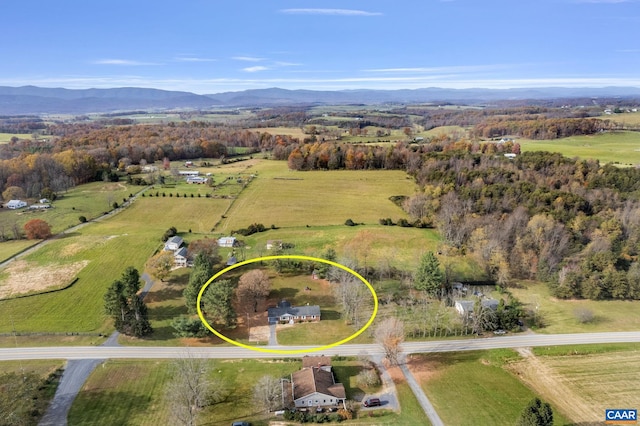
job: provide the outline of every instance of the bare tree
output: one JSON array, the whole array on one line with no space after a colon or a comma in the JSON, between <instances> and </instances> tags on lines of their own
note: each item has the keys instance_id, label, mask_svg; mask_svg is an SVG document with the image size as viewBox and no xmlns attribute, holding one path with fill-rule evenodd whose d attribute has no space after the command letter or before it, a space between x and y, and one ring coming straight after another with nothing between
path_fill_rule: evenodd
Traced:
<instances>
[{"instance_id":1,"label":"bare tree","mask_svg":"<svg viewBox=\"0 0 640 426\"><path fill-rule=\"evenodd\" d=\"M253 400L256 405L267 411L273 411L279 408L283 408L283 400L282 385L280 379L270 375L265 375L260 378L253 388Z\"/></svg>"},{"instance_id":2,"label":"bare tree","mask_svg":"<svg viewBox=\"0 0 640 426\"><path fill-rule=\"evenodd\" d=\"M237 289L237 295L240 300L246 300L252 303L253 312L257 312L259 302L265 299L269 295L271 284L267 273L259 269L255 269L244 274L240 277Z\"/></svg>"},{"instance_id":3,"label":"bare tree","mask_svg":"<svg viewBox=\"0 0 640 426\"><path fill-rule=\"evenodd\" d=\"M390 317L382 321L376 328L374 332L374 337L377 343L383 347L387 359L391 365L398 365L402 351L401 346L404 340L405 335L404 330L404 323L400 320L394 317Z\"/></svg>"},{"instance_id":4,"label":"bare tree","mask_svg":"<svg viewBox=\"0 0 640 426\"><path fill-rule=\"evenodd\" d=\"M363 315L366 311L364 309L370 296L370 292L366 289L365 285L352 275L343 278L343 280L339 282L333 287L335 296L342 307L344 317L347 322L351 323L354 327L359 329L363 320Z\"/></svg>"},{"instance_id":5,"label":"bare tree","mask_svg":"<svg viewBox=\"0 0 640 426\"><path fill-rule=\"evenodd\" d=\"M197 414L204 407L222 401L229 392L221 381L211 380L210 375L211 364L208 360L194 357L189 352L185 357L175 360L172 364L173 378L169 384L166 395L173 420L178 424L188 426L197 426Z\"/></svg>"}]
</instances>

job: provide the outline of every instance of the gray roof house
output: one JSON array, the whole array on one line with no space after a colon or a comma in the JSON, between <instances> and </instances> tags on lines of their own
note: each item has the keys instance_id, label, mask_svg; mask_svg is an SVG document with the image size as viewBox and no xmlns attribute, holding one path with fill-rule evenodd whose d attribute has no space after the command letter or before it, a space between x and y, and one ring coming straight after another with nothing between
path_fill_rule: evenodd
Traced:
<instances>
[{"instance_id":1,"label":"gray roof house","mask_svg":"<svg viewBox=\"0 0 640 426\"><path fill-rule=\"evenodd\" d=\"M336 381L330 366L322 367L306 367L299 371L295 372L291 375L291 382L294 406L297 408L308 407L334 407L345 406L346 395L344 385Z\"/></svg>"},{"instance_id":2,"label":"gray roof house","mask_svg":"<svg viewBox=\"0 0 640 426\"><path fill-rule=\"evenodd\" d=\"M164 250L169 251L176 251L183 244L183 240L181 237L177 236L172 236L174 237L171 237L166 241L164 246Z\"/></svg>"},{"instance_id":3,"label":"gray roof house","mask_svg":"<svg viewBox=\"0 0 640 426\"><path fill-rule=\"evenodd\" d=\"M187 252L188 254L186 247L182 247L180 248L174 252L174 262L175 266L178 266L183 267L187 266L188 257Z\"/></svg>"},{"instance_id":4,"label":"gray roof house","mask_svg":"<svg viewBox=\"0 0 640 426\"><path fill-rule=\"evenodd\" d=\"M459 315L463 316L467 316L472 314L474 309L475 301L473 300L457 300L454 305ZM483 299L480 303L486 308L488 308L494 311L497 309L499 302L494 299Z\"/></svg>"},{"instance_id":5,"label":"gray roof house","mask_svg":"<svg viewBox=\"0 0 640 426\"><path fill-rule=\"evenodd\" d=\"M280 322L292 324L296 322L311 321L320 321L321 313L319 305L306 305L297 307L291 306L290 302L283 300L275 307L268 308L268 319L270 324Z\"/></svg>"}]
</instances>

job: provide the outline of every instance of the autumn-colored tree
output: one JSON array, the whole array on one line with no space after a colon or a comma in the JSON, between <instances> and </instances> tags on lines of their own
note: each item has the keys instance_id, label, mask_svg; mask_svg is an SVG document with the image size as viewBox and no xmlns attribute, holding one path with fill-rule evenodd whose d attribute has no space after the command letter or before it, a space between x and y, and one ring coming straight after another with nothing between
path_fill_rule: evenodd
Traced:
<instances>
[{"instance_id":1,"label":"autumn-colored tree","mask_svg":"<svg viewBox=\"0 0 640 426\"><path fill-rule=\"evenodd\" d=\"M212 264L214 264L220 261L220 257L218 253L218 247L217 240L213 238L205 238L190 242L188 246L188 250L191 257L195 258L198 254L202 253L209 259Z\"/></svg>"},{"instance_id":2,"label":"autumn-colored tree","mask_svg":"<svg viewBox=\"0 0 640 426\"><path fill-rule=\"evenodd\" d=\"M271 284L267 273L259 269L255 269L244 274L240 277L237 290L237 296L243 303L251 303L253 312L257 312L258 304L269 295Z\"/></svg>"},{"instance_id":3,"label":"autumn-colored tree","mask_svg":"<svg viewBox=\"0 0 640 426\"><path fill-rule=\"evenodd\" d=\"M163 251L158 254L149 260L149 266L154 276L162 281L169 276L171 270L174 265L174 256L172 252L167 251Z\"/></svg>"},{"instance_id":4,"label":"autumn-colored tree","mask_svg":"<svg viewBox=\"0 0 640 426\"><path fill-rule=\"evenodd\" d=\"M394 317L390 317L382 321L376 328L374 332L374 337L377 343L383 347L387 359L391 365L398 365L402 351L401 345L404 340L404 323L400 320Z\"/></svg>"},{"instance_id":5,"label":"autumn-colored tree","mask_svg":"<svg viewBox=\"0 0 640 426\"><path fill-rule=\"evenodd\" d=\"M4 190L2 194L3 199L7 201L17 199L25 198L25 194L24 190L20 187L16 186L10 186Z\"/></svg>"},{"instance_id":6,"label":"autumn-colored tree","mask_svg":"<svg viewBox=\"0 0 640 426\"><path fill-rule=\"evenodd\" d=\"M28 239L46 239L52 236L51 229L48 223L41 219L33 219L24 224L24 230Z\"/></svg>"}]
</instances>

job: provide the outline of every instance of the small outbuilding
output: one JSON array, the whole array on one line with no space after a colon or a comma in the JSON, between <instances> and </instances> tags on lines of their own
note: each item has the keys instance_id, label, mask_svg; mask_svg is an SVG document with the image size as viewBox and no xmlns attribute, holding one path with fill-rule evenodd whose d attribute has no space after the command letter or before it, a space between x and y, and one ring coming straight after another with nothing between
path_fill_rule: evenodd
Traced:
<instances>
[{"instance_id":1,"label":"small outbuilding","mask_svg":"<svg viewBox=\"0 0 640 426\"><path fill-rule=\"evenodd\" d=\"M222 237L217 240L219 248L220 247L231 248L235 246L237 243L237 241L235 237Z\"/></svg>"},{"instance_id":2,"label":"small outbuilding","mask_svg":"<svg viewBox=\"0 0 640 426\"><path fill-rule=\"evenodd\" d=\"M164 248L165 251L174 251L178 250L183 243L183 239L179 236L173 236L168 239L165 243Z\"/></svg>"}]
</instances>

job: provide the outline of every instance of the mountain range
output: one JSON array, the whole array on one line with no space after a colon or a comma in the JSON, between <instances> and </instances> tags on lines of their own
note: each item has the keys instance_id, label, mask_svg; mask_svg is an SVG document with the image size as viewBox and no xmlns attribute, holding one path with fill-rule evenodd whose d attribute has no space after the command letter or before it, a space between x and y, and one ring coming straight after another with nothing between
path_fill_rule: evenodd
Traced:
<instances>
[{"instance_id":1,"label":"mountain range","mask_svg":"<svg viewBox=\"0 0 640 426\"><path fill-rule=\"evenodd\" d=\"M137 110L204 109L224 107L256 107L292 105L382 104L389 103L454 103L477 104L502 100L539 100L544 99L640 97L640 87L571 88L557 87L509 89L450 89L436 88L389 90L349 90L331 91L291 90L276 88L250 90L201 95L188 92L130 87L102 89L80 89L46 88L31 86L14 87L0 86L0 115L49 114L79 114Z\"/></svg>"}]
</instances>

